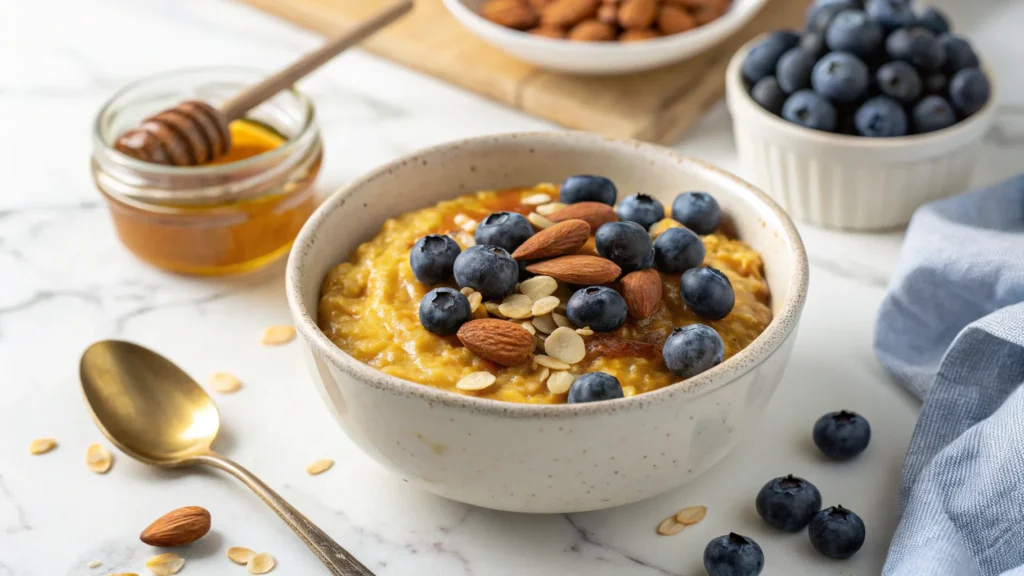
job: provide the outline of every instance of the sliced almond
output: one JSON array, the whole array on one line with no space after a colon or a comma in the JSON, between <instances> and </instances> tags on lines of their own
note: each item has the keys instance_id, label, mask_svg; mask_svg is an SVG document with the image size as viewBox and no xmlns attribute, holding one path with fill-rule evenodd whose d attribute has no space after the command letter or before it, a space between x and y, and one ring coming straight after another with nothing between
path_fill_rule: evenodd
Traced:
<instances>
[{"instance_id":1,"label":"sliced almond","mask_svg":"<svg viewBox=\"0 0 1024 576\"><path fill-rule=\"evenodd\" d=\"M551 313L552 318L557 327L567 327L571 329L572 325L568 318L562 314L555 312Z\"/></svg>"},{"instance_id":2,"label":"sliced almond","mask_svg":"<svg viewBox=\"0 0 1024 576\"><path fill-rule=\"evenodd\" d=\"M553 202L541 205L536 207L535 212L543 216L548 216L566 207L567 205L560 202Z\"/></svg>"},{"instance_id":3,"label":"sliced almond","mask_svg":"<svg viewBox=\"0 0 1024 576\"><path fill-rule=\"evenodd\" d=\"M115 573L109 574L106 576L140 576L136 573L130 573L124 572L126 573Z\"/></svg>"},{"instance_id":4,"label":"sliced almond","mask_svg":"<svg viewBox=\"0 0 1024 576\"><path fill-rule=\"evenodd\" d=\"M481 305L476 308L472 313L473 319L481 319L488 318L489 314L486 308Z\"/></svg>"},{"instance_id":5,"label":"sliced almond","mask_svg":"<svg viewBox=\"0 0 1024 576\"><path fill-rule=\"evenodd\" d=\"M534 346L536 351L543 351L544 341L544 335L538 333L534 335Z\"/></svg>"},{"instance_id":6,"label":"sliced almond","mask_svg":"<svg viewBox=\"0 0 1024 576\"><path fill-rule=\"evenodd\" d=\"M531 311L534 316L541 316L552 312L560 305L560 300L555 296L546 296L535 301L532 305Z\"/></svg>"},{"instance_id":7,"label":"sliced almond","mask_svg":"<svg viewBox=\"0 0 1024 576\"><path fill-rule=\"evenodd\" d=\"M596 256L586 255L567 255L527 265L527 269L530 273L547 275L561 281L573 284L590 285L607 284L618 278L621 273L621 268L610 260Z\"/></svg>"},{"instance_id":8,"label":"sliced almond","mask_svg":"<svg viewBox=\"0 0 1024 576\"><path fill-rule=\"evenodd\" d=\"M625 275L620 282L621 294L626 303L629 316L637 320L646 319L655 313L662 305L662 294L663 290L661 277L658 271L654 269L645 269L635 271Z\"/></svg>"},{"instance_id":9,"label":"sliced almond","mask_svg":"<svg viewBox=\"0 0 1024 576\"><path fill-rule=\"evenodd\" d=\"M184 559L177 555L172 553L164 553L149 558L145 563L146 567L150 570L157 576L170 576L179 572L185 563Z\"/></svg>"},{"instance_id":10,"label":"sliced almond","mask_svg":"<svg viewBox=\"0 0 1024 576\"><path fill-rule=\"evenodd\" d=\"M537 333L535 328L530 320L524 320L518 323L532 335L534 335Z\"/></svg>"},{"instance_id":11,"label":"sliced almond","mask_svg":"<svg viewBox=\"0 0 1024 576\"><path fill-rule=\"evenodd\" d=\"M239 379L230 373L220 372L212 374L207 384L211 387L210 388L219 393L226 394L234 393L241 389L242 385Z\"/></svg>"},{"instance_id":12,"label":"sliced almond","mask_svg":"<svg viewBox=\"0 0 1024 576\"><path fill-rule=\"evenodd\" d=\"M457 382L456 387L461 390L473 391L477 391L485 389L489 387L495 383L496 377L489 372L483 371L474 372L465 376Z\"/></svg>"},{"instance_id":13,"label":"sliced almond","mask_svg":"<svg viewBox=\"0 0 1024 576\"><path fill-rule=\"evenodd\" d=\"M543 383L549 376L551 372L550 368L546 367L542 367L539 373L537 378L539 382Z\"/></svg>"},{"instance_id":14,"label":"sliced almond","mask_svg":"<svg viewBox=\"0 0 1024 576\"><path fill-rule=\"evenodd\" d=\"M533 303L529 296L522 294L511 294L505 298L499 306L499 312L507 318L518 319L529 318L532 314L532 307Z\"/></svg>"},{"instance_id":15,"label":"sliced almond","mask_svg":"<svg viewBox=\"0 0 1024 576\"><path fill-rule=\"evenodd\" d=\"M568 364L559 360L546 355L535 355L534 360L538 365L555 370L568 370L571 366Z\"/></svg>"},{"instance_id":16,"label":"sliced almond","mask_svg":"<svg viewBox=\"0 0 1024 576\"><path fill-rule=\"evenodd\" d=\"M496 302L485 302L483 305L487 312L492 315L500 319L507 319L500 311L500 304Z\"/></svg>"},{"instance_id":17,"label":"sliced almond","mask_svg":"<svg viewBox=\"0 0 1024 576\"><path fill-rule=\"evenodd\" d=\"M112 455L106 448L99 444L92 444L87 448L86 461L88 468L95 473L100 474L105 474L111 469L113 461Z\"/></svg>"},{"instance_id":18,"label":"sliced almond","mask_svg":"<svg viewBox=\"0 0 1024 576\"><path fill-rule=\"evenodd\" d=\"M29 449L30 454L35 455L39 455L44 454L54 449L57 445L56 439L44 437L33 440L30 444Z\"/></svg>"},{"instance_id":19,"label":"sliced almond","mask_svg":"<svg viewBox=\"0 0 1024 576\"><path fill-rule=\"evenodd\" d=\"M547 355L571 365L578 363L584 359L586 352L586 345L582 337L571 328L563 327L559 327L546 338L545 343L545 351Z\"/></svg>"},{"instance_id":20,"label":"sliced almond","mask_svg":"<svg viewBox=\"0 0 1024 576\"><path fill-rule=\"evenodd\" d=\"M229 547L226 553L227 557L233 562L240 565L246 565L256 554L256 552L248 548L235 546L237 547Z\"/></svg>"},{"instance_id":21,"label":"sliced almond","mask_svg":"<svg viewBox=\"0 0 1024 576\"><path fill-rule=\"evenodd\" d=\"M478 356L504 366L513 366L521 364L529 360L530 355L534 348L534 336L519 324L496 319L478 319L464 323L457 332L457 336L464 346Z\"/></svg>"},{"instance_id":22,"label":"sliced almond","mask_svg":"<svg viewBox=\"0 0 1024 576\"><path fill-rule=\"evenodd\" d=\"M334 465L334 461L331 459L319 459L308 465L306 469L307 474L312 475L318 475L323 473L330 469Z\"/></svg>"},{"instance_id":23,"label":"sliced almond","mask_svg":"<svg viewBox=\"0 0 1024 576\"><path fill-rule=\"evenodd\" d=\"M471 294L476 291L472 288L467 286L460 289L460 293L467 297L471 295Z\"/></svg>"},{"instance_id":24,"label":"sliced almond","mask_svg":"<svg viewBox=\"0 0 1024 576\"><path fill-rule=\"evenodd\" d=\"M527 220L536 228L542 231L550 228L556 224L544 216L534 212L527 215Z\"/></svg>"},{"instance_id":25,"label":"sliced almond","mask_svg":"<svg viewBox=\"0 0 1024 576\"><path fill-rule=\"evenodd\" d=\"M532 319L533 326L540 332L544 334L549 334L555 330L558 327L553 319L551 314L546 314L548 315L536 316Z\"/></svg>"},{"instance_id":26,"label":"sliced almond","mask_svg":"<svg viewBox=\"0 0 1024 576\"><path fill-rule=\"evenodd\" d=\"M524 294L535 300L554 294L558 287L557 281L551 277L542 275L533 277L524 281L520 285L520 291Z\"/></svg>"},{"instance_id":27,"label":"sliced almond","mask_svg":"<svg viewBox=\"0 0 1024 576\"><path fill-rule=\"evenodd\" d=\"M521 204L529 206L537 206L550 203L552 199L548 194L538 193L527 196L521 199Z\"/></svg>"},{"instance_id":28,"label":"sliced almond","mask_svg":"<svg viewBox=\"0 0 1024 576\"><path fill-rule=\"evenodd\" d=\"M565 371L555 371L547 378L547 386L549 391L553 394L562 394L568 392L572 384L576 378L572 373Z\"/></svg>"},{"instance_id":29,"label":"sliced almond","mask_svg":"<svg viewBox=\"0 0 1024 576\"><path fill-rule=\"evenodd\" d=\"M273 325L264 329L262 333L260 343L264 345L281 345L289 342L294 339L296 332L294 326L288 325Z\"/></svg>"},{"instance_id":30,"label":"sliced almond","mask_svg":"<svg viewBox=\"0 0 1024 576\"><path fill-rule=\"evenodd\" d=\"M574 219L543 227L547 228L530 237L513 252L512 257L517 260L533 260L565 255L574 253L585 244L591 233L590 227L584 220ZM538 215L538 219L544 217Z\"/></svg>"},{"instance_id":31,"label":"sliced almond","mask_svg":"<svg viewBox=\"0 0 1024 576\"><path fill-rule=\"evenodd\" d=\"M594 331L588 327L584 327L576 330L576 333L583 337L592 336L594 333Z\"/></svg>"},{"instance_id":32,"label":"sliced almond","mask_svg":"<svg viewBox=\"0 0 1024 576\"><path fill-rule=\"evenodd\" d=\"M94 561L90 561L87 565L87 568L93 569L101 566L103 562L96 560L92 560Z\"/></svg>"},{"instance_id":33,"label":"sliced almond","mask_svg":"<svg viewBox=\"0 0 1024 576\"><path fill-rule=\"evenodd\" d=\"M586 201L572 204L547 216L549 219L555 222L560 222L572 219L580 219L586 221L590 227L591 231L596 234L597 230L605 223L619 221L619 218L612 206L599 202Z\"/></svg>"},{"instance_id":34,"label":"sliced almond","mask_svg":"<svg viewBox=\"0 0 1024 576\"><path fill-rule=\"evenodd\" d=\"M691 506L681 510L675 515L675 519L679 522L685 525L692 525L700 522L706 515L708 509L704 506Z\"/></svg>"},{"instance_id":35,"label":"sliced almond","mask_svg":"<svg viewBox=\"0 0 1024 576\"><path fill-rule=\"evenodd\" d=\"M471 312L475 313L482 303L482 299L483 297L481 293L472 291L467 297L470 306Z\"/></svg>"},{"instance_id":36,"label":"sliced almond","mask_svg":"<svg viewBox=\"0 0 1024 576\"><path fill-rule=\"evenodd\" d=\"M675 535L682 531L686 526L676 520L675 516L670 516L661 522L657 528L657 532L662 535L667 536Z\"/></svg>"},{"instance_id":37,"label":"sliced almond","mask_svg":"<svg viewBox=\"0 0 1024 576\"><path fill-rule=\"evenodd\" d=\"M247 564L247 572L250 574L266 574L273 570L276 564L274 557L268 553L264 552L258 554L251 558Z\"/></svg>"}]
</instances>

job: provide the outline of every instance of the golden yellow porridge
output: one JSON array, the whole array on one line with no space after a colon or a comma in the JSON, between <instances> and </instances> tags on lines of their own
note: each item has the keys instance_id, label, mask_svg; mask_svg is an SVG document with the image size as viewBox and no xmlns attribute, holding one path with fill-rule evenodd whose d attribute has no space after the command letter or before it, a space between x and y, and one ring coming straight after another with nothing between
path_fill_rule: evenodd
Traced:
<instances>
[{"instance_id":1,"label":"golden yellow porridge","mask_svg":"<svg viewBox=\"0 0 1024 576\"><path fill-rule=\"evenodd\" d=\"M536 352L519 365L504 366L482 358L463 345L458 336L439 336L424 329L418 313L422 298L435 287L418 282L410 264L410 251L419 239L429 234L448 234L464 252L475 243L473 233L478 223L492 213L506 211L526 215L538 230L551 225L562 205L550 200L558 197L558 187L545 183L532 188L473 193L388 220L376 237L360 245L350 259L330 270L322 285L318 316L319 327L341 350L389 375L455 392L506 401L534 403L565 403L565 387L552 384L557 367L574 376L602 371L618 379L625 397L651 391L682 380L671 373L662 360L662 347L674 328L700 323L712 327L722 338L726 360L751 343L771 323L770 296L760 255L745 243L728 237L720 230L701 237L705 250L703 265L715 268L729 278L736 300L729 314L718 321L700 317L687 307L680 293L680 274L657 273L661 281L661 305L642 321L631 317L615 331L602 333L584 327L577 330L585 344L585 357L567 368L544 356L544 340L555 326L570 326L564 317L567 300L578 286L558 281L556 308L537 317L514 315L513 321L535 334ZM463 288L473 304L472 318L508 318L501 313L500 300L480 303L480 294ZM457 384L469 375L482 372L495 376L478 389ZM648 229L651 238L680 223L665 218ZM597 257L594 235L572 253ZM439 285L459 289L453 279ZM619 281L606 284L621 290Z\"/></svg>"}]
</instances>

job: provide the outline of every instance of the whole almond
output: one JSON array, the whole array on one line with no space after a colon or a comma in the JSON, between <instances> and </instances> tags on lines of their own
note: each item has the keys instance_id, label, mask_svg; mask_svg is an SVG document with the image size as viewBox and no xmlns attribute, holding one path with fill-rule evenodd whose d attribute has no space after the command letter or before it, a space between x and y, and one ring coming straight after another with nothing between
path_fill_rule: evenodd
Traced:
<instances>
[{"instance_id":1,"label":"whole almond","mask_svg":"<svg viewBox=\"0 0 1024 576\"><path fill-rule=\"evenodd\" d=\"M661 35L656 30L650 29L645 29L643 30L626 30L619 36L618 40L621 42L634 42L647 40L660 37Z\"/></svg>"},{"instance_id":2,"label":"whole almond","mask_svg":"<svg viewBox=\"0 0 1024 576\"><path fill-rule=\"evenodd\" d=\"M541 22L546 25L551 25L570 28L583 21L595 17L601 0L555 0L544 8L541 13Z\"/></svg>"},{"instance_id":3,"label":"whole almond","mask_svg":"<svg viewBox=\"0 0 1024 576\"><path fill-rule=\"evenodd\" d=\"M566 31L561 27L549 25L543 25L529 30L529 33L535 35L549 38L562 39L566 37Z\"/></svg>"},{"instance_id":4,"label":"whole almond","mask_svg":"<svg viewBox=\"0 0 1024 576\"><path fill-rule=\"evenodd\" d=\"M662 284L661 277L658 271L654 269L644 269L632 272L624 276L620 283L621 293L627 305L627 309L630 317L639 320L645 319L655 313L662 304Z\"/></svg>"},{"instance_id":5,"label":"whole almond","mask_svg":"<svg viewBox=\"0 0 1024 576\"><path fill-rule=\"evenodd\" d=\"M585 244L591 232L590 227L585 221L578 219L571 219L556 224L535 234L529 238L513 252L512 257L517 260L531 260L554 257L573 253Z\"/></svg>"},{"instance_id":6,"label":"whole almond","mask_svg":"<svg viewBox=\"0 0 1024 576\"><path fill-rule=\"evenodd\" d=\"M669 35L684 32L695 27L696 23L691 15L685 9L674 4L665 4L660 9L657 20L657 28L664 34Z\"/></svg>"},{"instance_id":7,"label":"whole almond","mask_svg":"<svg viewBox=\"0 0 1024 576\"><path fill-rule=\"evenodd\" d=\"M602 22L611 25L618 25L618 10L614 4L603 3L599 8L597 14L597 19Z\"/></svg>"},{"instance_id":8,"label":"whole almond","mask_svg":"<svg viewBox=\"0 0 1024 576\"><path fill-rule=\"evenodd\" d=\"M585 221L589 225L592 232L595 234L599 227L605 223L618 221L619 217L611 206L600 202L593 202L589 201L572 204L548 216L548 219L556 223L572 219L579 219Z\"/></svg>"},{"instance_id":9,"label":"whole almond","mask_svg":"<svg viewBox=\"0 0 1024 576\"><path fill-rule=\"evenodd\" d=\"M537 12L523 0L490 0L482 6L481 14L486 19L506 27L522 30L528 29L537 25L539 18Z\"/></svg>"},{"instance_id":10,"label":"whole almond","mask_svg":"<svg viewBox=\"0 0 1024 576\"><path fill-rule=\"evenodd\" d=\"M658 4L656 0L625 0L618 10L618 21L623 28L630 29L646 29L651 26L658 14Z\"/></svg>"},{"instance_id":11,"label":"whole almond","mask_svg":"<svg viewBox=\"0 0 1024 576\"><path fill-rule=\"evenodd\" d=\"M556 0L527 0L527 3L537 11L539 12Z\"/></svg>"},{"instance_id":12,"label":"whole almond","mask_svg":"<svg viewBox=\"0 0 1024 576\"><path fill-rule=\"evenodd\" d=\"M478 319L465 322L457 332L457 336L464 346L478 356L504 366L514 366L526 362L534 348L534 339L532 334L520 325L515 323L496 319Z\"/></svg>"},{"instance_id":13,"label":"whole almond","mask_svg":"<svg viewBox=\"0 0 1024 576\"><path fill-rule=\"evenodd\" d=\"M584 255L569 255L535 263L527 266L527 271L535 274L551 276L557 280L574 284L587 285L605 284L614 281L621 273L621 268L610 260L596 256Z\"/></svg>"},{"instance_id":14,"label":"whole almond","mask_svg":"<svg viewBox=\"0 0 1024 576\"><path fill-rule=\"evenodd\" d=\"M616 40L616 30L613 26L595 19L588 19L578 24L568 31L567 37L569 40L587 42L604 42Z\"/></svg>"},{"instance_id":15,"label":"whole almond","mask_svg":"<svg viewBox=\"0 0 1024 576\"><path fill-rule=\"evenodd\" d=\"M195 541L207 534L211 526L211 515L206 509L196 506L189 506L174 510L162 516L149 525L140 535L141 541L152 546L165 547L172 547L185 545Z\"/></svg>"}]
</instances>

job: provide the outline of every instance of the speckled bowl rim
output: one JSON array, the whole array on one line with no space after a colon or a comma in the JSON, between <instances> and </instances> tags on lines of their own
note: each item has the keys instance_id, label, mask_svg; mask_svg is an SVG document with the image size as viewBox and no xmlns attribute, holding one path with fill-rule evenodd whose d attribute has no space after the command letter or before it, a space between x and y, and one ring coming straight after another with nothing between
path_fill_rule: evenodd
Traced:
<instances>
[{"instance_id":1,"label":"speckled bowl rim","mask_svg":"<svg viewBox=\"0 0 1024 576\"><path fill-rule=\"evenodd\" d=\"M785 211L765 193L742 179L710 164L678 153L667 148L637 141L611 138L580 132L523 132L469 138L427 148L399 158L372 171L336 191L311 216L297 236L287 263L286 276L286 294L290 310L299 332L314 353L327 357L334 366L361 383L396 395L489 415L522 419L584 417L610 412L644 410L647 406L684 397L697 398L735 381L767 360L795 331L806 300L809 273L807 254L796 227ZM779 311L765 330L748 346L721 364L695 377L652 391L626 398L583 404L537 404L509 402L460 394L388 375L348 355L326 337L302 301L303 283L315 282L319 289L322 278L305 278L303 270L318 231L330 214L344 206L356 190L405 166L412 170L421 165L422 157L466 147L509 145L513 143L542 150L552 138L571 144L577 143L586 148L601 146L637 150L647 155L666 156L680 164L693 163L705 172L708 178L762 203L781 223L781 231L790 247L789 256L792 260L788 293Z\"/></svg>"}]
</instances>

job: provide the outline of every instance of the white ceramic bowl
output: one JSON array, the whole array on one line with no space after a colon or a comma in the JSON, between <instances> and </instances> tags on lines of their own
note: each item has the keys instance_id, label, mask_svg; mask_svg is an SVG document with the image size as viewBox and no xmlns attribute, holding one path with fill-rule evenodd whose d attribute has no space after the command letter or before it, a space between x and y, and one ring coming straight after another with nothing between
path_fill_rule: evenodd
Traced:
<instances>
[{"instance_id":1,"label":"white ceramic bowl","mask_svg":"<svg viewBox=\"0 0 1024 576\"><path fill-rule=\"evenodd\" d=\"M443 0L448 12L474 35L507 53L545 69L581 74L600 75L621 74L644 71L677 62L704 52L727 38L749 21L758 13L767 0L735 0L727 13L712 22L683 33L636 43L587 43L541 37L501 26L482 17L479 11L485 0Z\"/></svg>"},{"instance_id":2,"label":"white ceramic bowl","mask_svg":"<svg viewBox=\"0 0 1024 576\"><path fill-rule=\"evenodd\" d=\"M994 74L986 69L993 92L984 108L965 120L947 129L927 134L893 138L868 138L828 133L809 129L788 122L766 111L748 95L741 73L742 61L759 37L741 48L732 58L727 71L726 86L727 103L732 116L735 139L743 172L751 181L772 195L795 219L819 226L862 231L888 229L906 224L916 208L925 203L966 191L980 151L980 142L994 121L998 96Z\"/></svg>"},{"instance_id":3,"label":"white ceramic bowl","mask_svg":"<svg viewBox=\"0 0 1024 576\"><path fill-rule=\"evenodd\" d=\"M681 485L719 461L752 428L777 387L792 348L809 281L806 255L796 228L781 209L755 187L716 168L661 147L633 141L612 140L582 133L530 133L484 137L438 146L392 162L342 188L320 207L300 232L288 261L286 285L291 312L307 351L315 383L342 428L363 451L411 483L448 498L484 507L514 511L551 513L600 509L637 501ZM698 189L713 193L742 238L763 255L775 320L749 347L722 364L682 383L628 398L581 405L537 405L510 403L462 395L388 376L340 351L318 328L315 321L321 283L329 269L343 261L361 243L374 236L387 218L474 191L556 182L576 173L600 173L616 181L621 196L642 191L670 202L679 191Z\"/></svg>"}]
</instances>

